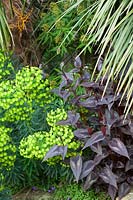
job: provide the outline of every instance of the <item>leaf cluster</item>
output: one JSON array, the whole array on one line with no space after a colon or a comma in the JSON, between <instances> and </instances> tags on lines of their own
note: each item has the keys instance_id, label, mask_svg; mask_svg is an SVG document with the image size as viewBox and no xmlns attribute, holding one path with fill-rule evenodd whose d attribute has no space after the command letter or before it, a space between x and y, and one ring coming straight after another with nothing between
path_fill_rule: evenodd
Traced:
<instances>
[{"instance_id":1,"label":"leaf cluster","mask_svg":"<svg viewBox=\"0 0 133 200\"><path fill-rule=\"evenodd\" d=\"M68 186L64 185L60 187L57 187L53 196L55 196L51 199L58 200L78 200L76 199L80 200L84 199L85 200L109 200L109 197L106 196L105 193L102 192L98 194L93 191L95 190L86 191L88 192L83 191L83 190L80 185L78 185L73 183L68 185L66 185Z\"/></svg>"},{"instance_id":2,"label":"leaf cluster","mask_svg":"<svg viewBox=\"0 0 133 200\"><path fill-rule=\"evenodd\" d=\"M83 155L81 156L79 155L70 159L70 164L76 180L77 182L80 180L84 180L84 189L89 189L93 185L99 188L102 184L108 186L108 192L112 199L113 200L118 195L120 200L124 196L130 191L130 187L133 181L131 173L132 169L133 154L132 150L133 144L132 116L130 114L125 120L123 115L124 110L125 100L121 106L120 103L121 94L117 96L115 94L115 88L116 86L114 82L110 82L104 96L102 96L105 85L107 80L96 82L98 83L92 82L91 83L87 69L83 68L79 58L75 62L75 68L68 72L65 72L62 68L62 81L59 87L56 91L65 101L69 101L73 106L71 113L76 113L73 115L69 114L67 119L59 123L65 125L72 124L76 129L74 132L75 137L80 141L84 142L84 145L82 149ZM92 151L91 155L88 155L87 149ZM79 88L82 92L82 94L77 93ZM88 112L80 112L83 108Z\"/></svg>"}]
</instances>

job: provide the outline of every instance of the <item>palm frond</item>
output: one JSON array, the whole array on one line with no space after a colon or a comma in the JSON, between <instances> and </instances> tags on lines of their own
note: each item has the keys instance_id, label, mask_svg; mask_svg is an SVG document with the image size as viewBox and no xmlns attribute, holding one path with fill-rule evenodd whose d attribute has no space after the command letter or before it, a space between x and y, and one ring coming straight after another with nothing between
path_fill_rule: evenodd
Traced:
<instances>
[{"instance_id":1,"label":"palm frond","mask_svg":"<svg viewBox=\"0 0 133 200\"><path fill-rule=\"evenodd\" d=\"M126 0L121 2L118 6L115 4L119 2L117 0L113 1L106 0L108 1L103 0L100 4L98 10L95 14L91 24L87 32L93 34L94 34L96 41L100 43L99 48L99 53L100 51L99 57L92 77L93 79L100 57L105 53L106 49L108 49L104 59L103 67L98 76L98 78L103 76L103 80L107 74L108 78L103 94L104 95L108 85L111 79L118 81L116 92L117 96L121 92L123 92L121 102L126 94L127 102L125 108L125 114L126 116L132 107L133 80L133 67L132 63L133 55L133 42L132 38L133 34L133 30L132 26L133 22L133 8L132 10L133 1Z\"/></svg>"},{"instance_id":2,"label":"palm frond","mask_svg":"<svg viewBox=\"0 0 133 200\"><path fill-rule=\"evenodd\" d=\"M133 67L132 63L133 57L133 26L132 28L133 20L133 0L125 0L121 1L117 0L109 1L111 0L99 0L94 2L91 6L95 5L95 13L89 26L86 32L86 37L90 38L88 43L79 54L80 56L84 52L91 43L95 43L99 44L98 53L99 51L99 57L92 75L92 79L94 79L98 64L100 59L104 54L104 60L102 68L97 78L97 81L101 77L108 77L107 81L103 95L104 95L106 90L109 83L112 79L117 81L118 83L116 91L117 96L121 91L123 94L121 100L122 101L125 95L127 97L127 101L125 109L125 114L127 115L131 109L133 105L133 100L132 102L133 96ZM69 12L78 4L74 3L73 7L69 8L63 16ZM82 1L76 1L80 4ZM94 12L93 8L90 12Z\"/></svg>"}]
</instances>

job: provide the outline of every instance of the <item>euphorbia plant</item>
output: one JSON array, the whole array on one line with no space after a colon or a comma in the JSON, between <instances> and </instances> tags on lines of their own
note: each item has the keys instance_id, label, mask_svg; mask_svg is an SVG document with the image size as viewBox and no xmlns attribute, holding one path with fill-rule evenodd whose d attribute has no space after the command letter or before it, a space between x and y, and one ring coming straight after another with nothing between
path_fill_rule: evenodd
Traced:
<instances>
[{"instance_id":1,"label":"euphorbia plant","mask_svg":"<svg viewBox=\"0 0 133 200\"><path fill-rule=\"evenodd\" d=\"M106 95L102 96L105 84L106 84L106 77L102 83L100 79L98 82L90 82L90 76L86 68L83 67L80 58L75 59L75 68L68 72L66 72L61 68L62 76L62 80L60 85L58 89L56 89L56 93L66 101L72 104L70 113L68 111L68 119L58 122L61 125L73 125L75 128L74 134L76 139L84 143L84 146L80 148L82 148L83 154L75 157L70 157L70 165L75 177L77 182L80 180L84 180L84 189L89 189L93 185L97 187L105 186L108 188L108 192L112 199L113 200L118 196L120 200L124 196L130 191L130 187L133 182L133 177L131 174L133 167L133 129L132 116L129 114L125 120L123 114L125 102L119 105L120 101L121 94L118 96L115 95L115 88L117 83L110 82L106 91ZM59 152L59 148L52 148L48 153L47 158L53 156L61 154L65 155L61 152Z\"/></svg>"}]
</instances>

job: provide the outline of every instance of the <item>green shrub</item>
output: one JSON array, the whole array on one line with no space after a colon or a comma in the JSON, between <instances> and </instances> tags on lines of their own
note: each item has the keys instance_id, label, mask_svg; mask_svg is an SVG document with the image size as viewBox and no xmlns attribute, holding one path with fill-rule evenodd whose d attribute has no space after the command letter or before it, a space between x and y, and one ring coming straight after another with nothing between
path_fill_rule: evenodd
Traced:
<instances>
[{"instance_id":1,"label":"green shrub","mask_svg":"<svg viewBox=\"0 0 133 200\"><path fill-rule=\"evenodd\" d=\"M41 107L49 103L53 100L52 96L50 93L51 88L50 83L48 79L44 80L42 78L42 72L39 68L35 67L25 67L21 70L17 72L15 80L10 80L2 81L0 84L0 100L1 98L0 106L3 115L2 116L1 121L6 121L13 122L21 120L30 120L33 112L35 111L35 107L37 106L41 106Z\"/></svg>"},{"instance_id":2,"label":"green shrub","mask_svg":"<svg viewBox=\"0 0 133 200\"><path fill-rule=\"evenodd\" d=\"M94 192L94 190L90 190L86 192L84 192L80 185L75 184L71 184L69 185L62 185L62 186L57 188L57 190L56 190L54 195L53 200L107 200L111 199L103 192L98 193Z\"/></svg>"},{"instance_id":3,"label":"green shrub","mask_svg":"<svg viewBox=\"0 0 133 200\"><path fill-rule=\"evenodd\" d=\"M34 159L29 159L23 158L20 154L19 150L20 140L24 137L39 131L40 130L42 131L49 130L46 120L46 113L50 103L54 105L53 100L54 102L55 97L51 93L53 81L51 81L47 78L43 78L43 74L42 70L36 67L26 67L20 68L12 64L10 56L6 56L2 51L0 54L0 70L1 74L0 79L0 171L3 175L4 179L2 181L5 186L9 187L14 190L19 189L25 185L33 184L34 182L41 181L39 177L45 167L45 163L41 164L41 159L39 162ZM59 101L57 100L55 106L58 106Z\"/></svg>"},{"instance_id":4,"label":"green shrub","mask_svg":"<svg viewBox=\"0 0 133 200\"><path fill-rule=\"evenodd\" d=\"M57 145L62 146L66 146L67 144L68 152L66 156L67 157L77 155L77 154L76 150L79 148L80 144L81 143L74 140L74 135L71 127L67 125L65 126L58 125L56 124L59 120L63 120L66 119L67 115L66 111L65 110L61 108L57 108L56 110L51 110L47 115L47 121L50 126L50 128L49 132L44 131L38 132L35 133L24 138L20 141L20 147L19 145L20 153L21 155L27 158L41 159L45 156L52 146ZM61 160L62 160L60 156L57 157L49 160L48 159L48 163L54 165Z\"/></svg>"},{"instance_id":5,"label":"green shrub","mask_svg":"<svg viewBox=\"0 0 133 200\"><path fill-rule=\"evenodd\" d=\"M52 145L56 143L61 143L61 140L53 140L53 135L54 138L58 137L59 129L54 123L52 127L47 123L47 113L55 112L52 117L57 114L56 109L64 106L63 101L52 93L51 94L51 89L57 84L54 78L50 77L44 78L42 70L36 67L25 67L21 68L12 64L10 56L6 56L2 52L0 55L1 60L0 67L2 74L0 81L0 172L3 178L0 182L2 186L10 188L13 193L25 186L42 185L47 188L51 183L51 181L59 181L61 177L64 179L72 180L73 176L69 168L66 169L58 163L61 158L59 157L51 160L51 162L42 162L43 157ZM67 126L60 130L63 136L65 130L70 134L70 139L64 137L63 141L67 144L72 138L72 128ZM8 74L4 74L4 70L8 70ZM59 120L66 115L65 110L64 113ZM59 112L63 112L62 108ZM73 145L78 145L73 142ZM48 165L53 164L55 165Z\"/></svg>"}]
</instances>

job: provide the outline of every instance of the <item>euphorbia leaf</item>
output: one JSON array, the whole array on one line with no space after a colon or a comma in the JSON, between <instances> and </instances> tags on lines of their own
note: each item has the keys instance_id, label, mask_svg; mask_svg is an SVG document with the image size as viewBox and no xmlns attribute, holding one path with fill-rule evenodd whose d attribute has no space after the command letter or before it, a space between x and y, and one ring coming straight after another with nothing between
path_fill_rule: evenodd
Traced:
<instances>
[{"instance_id":1,"label":"euphorbia leaf","mask_svg":"<svg viewBox=\"0 0 133 200\"><path fill-rule=\"evenodd\" d=\"M101 131L97 132L96 132L91 136L90 140L89 138L88 140L83 148L84 149L92 145L101 141L105 139L105 137Z\"/></svg>"},{"instance_id":2,"label":"euphorbia leaf","mask_svg":"<svg viewBox=\"0 0 133 200\"><path fill-rule=\"evenodd\" d=\"M94 169L95 165L93 160L88 160L90 161L86 161L83 165L82 172L80 178L81 179L83 179L85 177Z\"/></svg>"},{"instance_id":3,"label":"euphorbia leaf","mask_svg":"<svg viewBox=\"0 0 133 200\"><path fill-rule=\"evenodd\" d=\"M81 156L75 156L77 157L72 157L70 160L70 165L72 170L77 182L78 182L82 169L82 160Z\"/></svg>"},{"instance_id":4,"label":"euphorbia leaf","mask_svg":"<svg viewBox=\"0 0 133 200\"><path fill-rule=\"evenodd\" d=\"M108 189L108 193L110 196L112 200L114 200L116 196L117 190L114 186L110 185L109 185Z\"/></svg>"},{"instance_id":5,"label":"euphorbia leaf","mask_svg":"<svg viewBox=\"0 0 133 200\"><path fill-rule=\"evenodd\" d=\"M130 187L128 183L126 182L123 183L119 186L118 193L119 200L120 200L130 192Z\"/></svg>"},{"instance_id":6,"label":"euphorbia leaf","mask_svg":"<svg viewBox=\"0 0 133 200\"><path fill-rule=\"evenodd\" d=\"M67 146L62 146L54 145L46 154L43 160L44 161L48 159L49 158L51 158L55 156L61 155L64 161L65 156L67 152Z\"/></svg>"},{"instance_id":7,"label":"euphorbia leaf","mask_svg":"<svg viewBox=\"0 0 133 200\"><path fill-rule=\"evenodd\" d=\"M116 175L113 173L109 167L110 166L106 166L100 174L99 176L103 179L104 182L109 184L116 188L117 189Z\"/></svg>"},{"instance_id":8,"label":"euphorbia leaf","mask_svg":"<svg viewBox=\"0 0 133 200\"><path fill-rule=\"evenodd\" d=\"M114 138L110 141L109 141L108 145L110 148L111 149L115 152L119 154L128 158L129 160L128 150L127 152L126 146L122 143L124 142L120 142L122 141L118 138Z\"/></svg>"}]
</instances>

